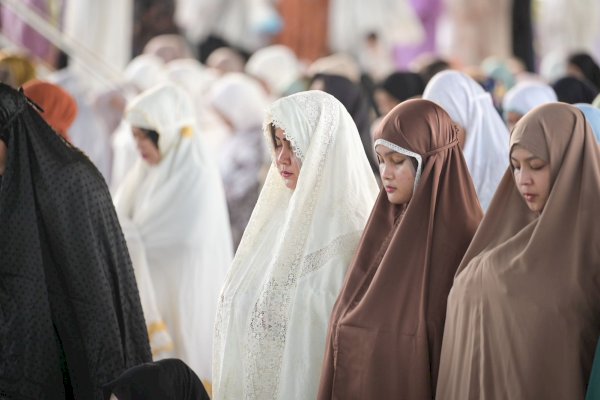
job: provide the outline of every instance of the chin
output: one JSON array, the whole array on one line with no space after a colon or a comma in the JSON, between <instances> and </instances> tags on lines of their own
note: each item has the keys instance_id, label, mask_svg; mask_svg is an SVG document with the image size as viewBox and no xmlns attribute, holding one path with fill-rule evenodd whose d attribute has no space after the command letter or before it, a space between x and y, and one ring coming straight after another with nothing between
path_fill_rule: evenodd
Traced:
<instances>
[{"instance_id":1,"label":"chin","mask_svg":"<svg viewBox=\"0 0 600 400\"><path fill-rule=\"evenodd\" d=\"M404 202L399 199L395 196L390 196L388 195L387 197L389 202L396 205L402 205Z\"/></svg>"}]
</instances>

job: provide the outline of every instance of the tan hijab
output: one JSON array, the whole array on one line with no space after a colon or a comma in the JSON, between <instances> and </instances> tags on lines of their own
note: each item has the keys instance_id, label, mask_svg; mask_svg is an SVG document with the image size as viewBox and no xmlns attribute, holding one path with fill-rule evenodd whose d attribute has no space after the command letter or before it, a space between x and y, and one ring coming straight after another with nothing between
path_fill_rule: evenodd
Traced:
<instances>
[{"instance_id":1,"label":"tan hijab","mask_svg":"<svg viewBox=\"0 0 600 400\"><path fill-rule=\"evenodd\" d=\"M537 107L518 122L512 133L511 149L518 144L550 164L552 186L546 205L539 216L529 211L515 184L510 167L506 173L479 229L461 264L448 299L448 307L437 394L437 399L583 399L600 328L600 192L600 153L593 134L581 111L564 103L554 103Z\"/></svg>"},{"instance_id":2,"label":"tan hijab","mask_svg":"<svg viewBox=\"0 0 600 400\"><path fill-rule=\"evenodd\" d=\"M318 399L433 399L441 346L447 295L451 286L453 277L482 217L480 205L457 139L457 127L443 109L428 100L409 100L397 106L384 118L375 137L376 143L421 160L417 169L417 180L411 201L405 206L390 204L384 190L380 192L340 295L334 308L330 322L327 346Z\"/></svg>"}]
</instances>

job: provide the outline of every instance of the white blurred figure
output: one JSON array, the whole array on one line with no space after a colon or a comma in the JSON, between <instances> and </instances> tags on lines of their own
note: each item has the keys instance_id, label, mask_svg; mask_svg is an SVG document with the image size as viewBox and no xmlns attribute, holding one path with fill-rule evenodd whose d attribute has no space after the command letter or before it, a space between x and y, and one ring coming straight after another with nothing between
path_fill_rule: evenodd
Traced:
<instances>
[{"instance_id":1,"label":"white blurred figure","mask_svg":"<svg viewBox=\"0 0 600 400\"><path fill-rule=\"evenodd\" d=\"M124 73L124 95L126 100L129 101L138 94L164 81L165 68L162 59L155 55L147 54L143 54L134 58L127 66ZM109 185L111 192L114 192L139 157L131 132L131 126L123 119L112 135L111 140L112 152L113 152L111 177Z\"/></svg>"},{"instance_id":2,"label":"white blurred figure","mask_svg":"<svg viewBox=\"0 0 600 400\"><path fill-rule=\"evenodd\" d=\"M231 235L223 188L217 167L208 153L208 149L197 129L192 103L186 92L172 84L164 84L142 93L129 104L125 117L132 128L138 150L141 156L118 189L114 199L116 209L120 219L127 221L130 230L136 230L144 252L152 285L143 287L153 290L158 310L174 343L174 356L186 362L203 381L211 381L212 331L219 292L232 259ZM144 273L138 269L135 273Z\"/></svg>"},{"instance_id":3,"label":"white blurred figure","mask_svg":"<svg viewBox=\"0 0 600 400\"><path fill-rule=\"evenodd\" d=\"M372 33L376 34L381 45L391 50L394 45L407 45L420 43L424 37L424 32L420 21L408 0L331 0L329 15L329 42L332 52L344 52L357 56L356 50L368 35Z\"/></svg>"},{"instance_id":4,"label":"white blurred figure","mask_svg":"<svg viewBox=\"0 0 600 400\"><path fill-rule=\"evenodd\" d=\"M104 1L90 0L64 1L63 22L63 34L81 46L87 54L107 66L115 75L106 77L110 79L118 79L118 75L122 72L131 58L133 30L133 14L134 0L110 0ZM70 68L75 72L92 91L103 90L107 87L95 80L89 70L74 60Z\"/></svg>"},{"instance_id":5,"label":"white blurred figure","mask_svg":"<svg viewBox=\"0 0 600 400\"><path fill-rule=\"evenodd\" d=\"M148 41L143 50L143 54L152 54L157 56L162 59L164 63L168 63L174 60L189 58L193 57L193 52L186 40L182 35L174 34L163 34L154 37Z\"/></svg>"},{"instance_id":6,"label":"white blurred figure","mask_svg":"<svg viewBox=\"0 0 600 400\"><path fill-rule=\"evenodd\" d=\"M218 154L222 145L229 136L229 129L212 109L209 105L207 95L212 85L219 79L219 73L212 68L207 68L198 61L194 59L180 59L169 62L166 66L166 71L167 79L181 87L191 96L195 109L198 127L201 134L210 148L210 154L217 160L216 154Z\"/></svg>"},{"instance_id":7,"label":"white blurred figure","mask_svg":"<svg viewBox=\"0 0 600 400\"><path fill-rule=\"evenodd\" d=\"M516 123L527 113L534 108L544 104L558 101L556 94L551 86L541 82L529 81L525 81L519 83L509 90L504 97L502 105L504 119L510 131Z\"/></svg>"},{"instance_id":8,"label":"white blurred figure","mask_svg":"<svg viewBox=\"0 0 600 400\"><path fill-rule=\"evenodd\" d=\"M224 143L219 153L219 167L224 186L229 212L234 248L238 246L260 193L260 173L268 158L267 151L262 132L262 124L268 102L266 94L260 85L252 79L242 74L230 73L214 84L209 94L209 103L230 129L230 136Z\"/></svg>"},{"instance_id":9,"label":"white blurred figure","mask_svg":"<svg viewBox=\"0 0 600 400\"><path fill-rule=\"evenodd\" d=\"M261 82L273 100L278 98L304 90L301 80L302 78L302 66L293 51L287 47L282 45L271 45L255 52L246 63L245 72Z\"/></svg>"},{"instance_id":10,"label":"white blurred figure","mask_svg":"<svg viewBox=\"0 0 600 400\"><path fill-rule=\"evenodd\" d=\"M535 27L539 54L543 58L552 53L557 57L562 54L566 60L567 55L576 51L585 51L600 58L600 2L596 0L540 0L536 3L538 10L538 21ZM555 80L550 78L549 82Z\"/></svg>"},{"instance_id":11,"label":"white blurred figure","mask_svg":"<svg viewBox=\"0 0 600 400\"><path fill-rule=\"evenodd\" d=\"M245 61L241 54L232 48L226 47L220 47L213 51L208 57L205 64L210 68L212 68L222 74L233 72L243 72L245 67Z\"/></svg>"},{"instance_id":12,"label":"white blurred figure","mask_svg":"<svg viewBox=\"0 0 600 400\"><path fill-rule=\"evenodd\" d=\"M97 114L93 106L94 101L90 89L85 80L82 79L80 74L70 66L64 69L51 74L47 79L51 82L61 87L71 95L76 100L78 107L78 113L74 122L69 131L71 139L71 143L85 153L98 169L108 184L112 173L112 152L110 138L110 133L105 128L104 122Z\"/></svg>"},{"instance_id":13,"label":"white blurred figure","mask_svg":"<svg viewBox=\"0 0 600 400\"><path fill-rule=\"evenodd\" d=\"M446 110L454 122L464 129L463 152L466 161L483 210L486 211L499 183L509 164L509 134L508 130L494 106L491 95L485 91L478 83L462 72L450 70L440 72L431 79L427 85L423 94L423 98L434 102Z\"/></svg>"},{"instance_id":14,"label":"white blurred figure","mask_svg":"<svg viewBox=\"0 0 600 400\"><path fill-rule=\"evenodd\" d=\"M270 27L279 20L273 0L237 0L233 1L213 0L176 0L175 20L190 42L197 44L205 40L210 33L218 36L235 46L242 48L247 51L252 52L270 43L272 33Z\"/></svg>"}]
</instances>

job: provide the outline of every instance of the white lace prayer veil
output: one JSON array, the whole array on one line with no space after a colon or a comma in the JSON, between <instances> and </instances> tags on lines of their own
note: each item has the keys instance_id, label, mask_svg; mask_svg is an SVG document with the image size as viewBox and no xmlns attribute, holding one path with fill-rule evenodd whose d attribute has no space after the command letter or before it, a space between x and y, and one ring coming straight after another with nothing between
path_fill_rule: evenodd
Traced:
<instances>
[{"instance_id":1,"label":"white lace prayer veil","mask_svg":"<svg viewBox=\"0 0 600 400\"><path fill-rule=\"evenodd\" d=\"M273 160L260 196L233 262L220 298L217 315L213 367L214 399L244 398L249 399L270 399L315 398L323 356L327 326L331 311L378 192L377 184L366 157L354 122L341 103L329 94L319 91L306 91L280 99L269 106L263 132L272 150L271 124L283 130L302 166L294 192L287 188Z\"/></svg>"},{"instance_id":2,"label":"white lace prayer veil","mask_svg":"<svg viewBox=\"0 0 600 400\"><path fill-rule=\"evenodd\" d=\"M508 129L494 107L491 96L474 80L462 72L448 70L436 74L427 85L423 94L423 98L434 102L443 107L453 120L466 130L466 137L463 153L471 175L483 210L487 209L496 189L508 166L509 160L509 134Z\"/></svg>"}]
</instances>

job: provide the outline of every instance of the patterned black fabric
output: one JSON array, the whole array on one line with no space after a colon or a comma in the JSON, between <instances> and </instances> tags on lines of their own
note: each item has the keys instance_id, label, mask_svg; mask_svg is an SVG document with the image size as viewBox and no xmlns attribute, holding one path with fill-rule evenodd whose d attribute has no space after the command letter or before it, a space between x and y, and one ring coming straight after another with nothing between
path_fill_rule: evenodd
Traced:
<instances>
[{"instance_id":1,"label":"patterned black fabric","mask_svg":"<svg viewBox=\"0 0 600 400\"><path fill-rule=\"evenodd\" d=\"M105 400L109 400L111 394L115 394L119 400L209 400L209 397L201 382L195 373L182 361L178 359L166 359L155 362L149 363L131 368L114 381L104 387Z\"/></svg>"},{"instance_id":2,"label":"patterned black fabric","mask_svg":"<svg viewBox=\"0 0 600 400\"><path fill-rule=\"evenodd\" d=\"M119 376L126 368L151 360L145 324L133 271L126 246L107 187L102 177L85 155L69 145L50 128L23 95L6 85L0 83L0 138L8 144L7 164L0 189L0 398L17 399L61 399L70 396L71 386L74 399L102 399L101 385Z\"/></svg>"}]
</instances>

